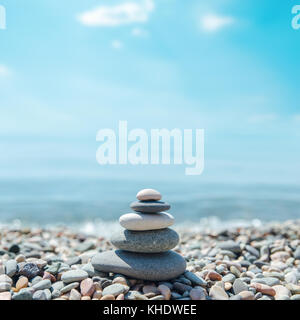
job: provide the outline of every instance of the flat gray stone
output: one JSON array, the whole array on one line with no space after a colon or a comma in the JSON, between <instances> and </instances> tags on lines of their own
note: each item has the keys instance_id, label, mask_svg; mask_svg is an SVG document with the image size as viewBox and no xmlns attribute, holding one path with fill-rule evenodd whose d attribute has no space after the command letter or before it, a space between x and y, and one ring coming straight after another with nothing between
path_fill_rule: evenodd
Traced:
<instances>
[{"instance_id":1,"label":"flat gray stone","mask_svg":"<svg viewBox=\"0 0 300 320\"><path fill-rule=\"evenodd\" d=\"M78 269L79 270L74 270L68 271L62 274L61 280L65 283L79 282L87 278L88 278L88 274L86 271Z\"/></svg>"},{"instance_id":2,"label":"flat gray stone","mask_svg":"<svg viewBox=\"0 0 300 320\"><path fill-rule=\"evenodd\" d=\"M73 282L75 283L71 283L67 285L60 289L60 293L63 294L71 291L71 290L76 288L79 287L79 282Z\"/></svg>"},{"instance_id":3,"label":"flat gray stone","mask_svg":"<svg viewBox=\"0 0 300 320\"><path fill-rule=\"evenodd\" d=\"M13 277L16 274L17 270L17 264L16 260L12 259L10 260L8 260L5 264L6 269L6 273L9 277Z\"/></svg>"},{"instance_id":4,"label":"flat gray stone","mask_svg":"<svg viewBox=\"0 0 300 320\"><path fill-rule=\"evenodd\" d=\"M166 228L167 229L156 230L142 231L138 231L122 230L112 236L111 242L116 248L132 252L149 253L154 253L165 252L173 248L178 244L179 240L179 236L176 231Z\"/></svg>"},{"instance_id":5,"label":"flat gray stone","mask_svg":"<svg viewBox=\"0 0 300 320\"><path fill-rule=\"evenodd\" d=\"M278 278L274 277L267 277L263 278L265 282L265 284L269 285L270 286L280 285L280 280Z\"/></svg>"},{"instance_id":6,"label":"flat gray stone","mask_svg":"<svg viewBox=\"0 0 300 320\"><path fill-rule=\"evenodd\" d=\"M241 249L240 244L231 240L228 241L220 242L217 247L223 250L227 250L231 251L235 253L240 253L241 251Z\"/></svg>"},{"instance_id":7,"label":"flat gray stone","mask_svg":"<svg viewBox=\"0 0 300 320\"><path fill-rule=\"evenodd\" d=\"M63 281L56 281L58 282L54 282L52 285L52 289L55 290L61 290L65 285Z\"/></svg>"},{"instance_id":8,"label":"flat gray stone","mask_svg":"<svg viewBox=\"0 0 300 320\"><path fill-rule=\"evenodd\" d=\"M255 248L249 245L246 245L245 248L247 251L257 258L261 257L260 256L260 255L259 251Z\"/></svg>"},{"instance_id":9,"label":"flat gray stone","mask_svg":"<svg viewBox=\"0 0 300 320\"><path fill-rule=\"evenodd\" d=\"M47 297L44 291L43 290L40 290L36 291L33 295L33 300L47 300Z\"/></svg>"},{"instance_id":10,"label":"flat gray stone","mask_svg":"<svg viewBox=\"0 0 300 320\"><path fill-rule=\"evenodd\" d=\"M154 281L161 281L173 279L184 273L186 266L186 261L182 256L172 251L161 253L155 253L151 254L127 252L122 250L117 250L115 251L108 251L96 254L91 261L95 269L96 270L104 272L111 272L121 274L138 279Z\"/></svg>"},{"instance_id":11,"label":"flat gray stone","mask_svg":"<svg viewBox=\"0 0 300 320\"><path fill-rule=\"evenodd\" d=\"M128 290L124 285L117 283L116 284L112 284L104 288L102 294L103 296L108 295L112 295L116 297L117 296L120 294L124 293Z\"/></svg>"},{"instance_id":12,"label":"flat gray stone","mask_svg":"<svg viewBox=\"0 0 300 320\"><path fill-rule=\"evenodd\" d=\"M44 279L40 276L37 276L33 278L31 282L32 284L33 285L34 285L43 280Z\"/></svg>"},{"instance_id":13,"label":"flat gray stone","mask_svg":"<svg viewBox=\"0 0 300 320\"><path fill-rule=\"evenodd\" d=\"M89 277L93 277L95 275L95 271L94 268L91 263L88 263L84 265L83 266L81 269L87 272L89 276Z\"/></svg>"},{"instance_id":14,"label":"flat gray stone","mask_svg":"<svg viewBox=\"0 0 300 320\"><path fill-rule=\"evenodd\" d=\"M130 206L134 211L145 213L155 213L160 212L167 211L170 209L170 205L168 203L160 201L134 201L136 202L132 202Z\"/></svg>"},{"instance_id":15,"label":"flat gray stone","mask_svg":"<svg viewBox=\"0 0 300 320\"><path fill-rule=\"evenodd\" d=\"M51 300L51 295L52 297L51 291L48 289L44 289L43 292L44 292L46 296L46 300Z\"/></svg>"},{"instance_id":16,"label":"flat gray stone","mask_svg":"<svg viewBox=\"0 0 300 320\"><path fill-rule=\"evenodd\" d=\"M128 300L148 300L144 295L137 291L132 290L134 291L130 291L125 295L125 299Z\"/></svg>"},{"instance_id":17,"label":"flat gray stone","mask_svg":"<svg viewBox=\"0 0 300 320\"><path fill-rule=\"evenodd\" d=\"M245 284L242 280L238 279L236 279L233 284L233 291L235 295L237 295L241 292L246 291L248 291L248 287L247 284Z\"/></svg>"},{"instance_id":18,"label":"flat gray stone","mask_svg":"<svg viewBox=\"0 0 300 320\"><path fill-rule=\"evenodd\" d=\"M32 286L36 291L37 289L37 291L51 288L51 284L52 285L50 280L49 279L45 279L45 280L40 281Z\"/></svg>"},{"instance_id":19,"label":"flat gray stone","mask_svg":"<svg viewBox=\"0 0 300 320\"><path fill-rule=\"evenodd\" d=\"M33 290L30 289L32 288L23 288L25 289L21 289L18 293L16 293L12 296L12 300L32 300L33 298Z\"/></svg>"},{"instance_id":20,"label":"flat gray stone","mask_svg":"<svg viewBox=\"0 0 300 320\"><path fill-rule=\"evenodd\" d=\"M51 294L51 298L54 299L58 298L62 295L61 294L59 290L53 290Z\"/></svg>"},{"instance_id":21,"label":"flat gray stone","mask_svg":"<svg viewBox=\"0 0 300 320\"><path fill-rule=\"evenodd\" d=\"M192 282L194 284L200 286L206 286L207 284L207 283L204 279L197 275L189 271L186 271L184 274L185 278L186 278Z\"/></svg>"},{"instance_id":22,"label":"flat gray stone","mask_svg":"<svg viewBox=\"0 0 300 320\"><path fill-rule=\"evenodd\" d=\"M225 276L223 276L222 280L224 283L227 282L234 283L234 282L236 278L236 276L234 274L230 273L226 274Z\"/></svg>"}]
</instances>

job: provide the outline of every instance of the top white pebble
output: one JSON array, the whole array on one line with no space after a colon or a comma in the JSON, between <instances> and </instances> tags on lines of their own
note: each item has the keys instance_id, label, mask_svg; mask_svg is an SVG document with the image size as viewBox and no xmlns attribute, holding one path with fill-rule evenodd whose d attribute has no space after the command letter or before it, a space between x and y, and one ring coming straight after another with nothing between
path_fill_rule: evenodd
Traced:
<instances>
[{"instance_id":1,"label":"top white pebble","mask_svg":"<svg viewBox=\"0 0 300 320\"><path fill-rule=\"evenodd\" d=\"M143 189L137 193L136 198L141 201L151 201L149 200L157 201L161 200L162 197L160 193L157 191L153 189Z\"/></svg>"}]
</instances>

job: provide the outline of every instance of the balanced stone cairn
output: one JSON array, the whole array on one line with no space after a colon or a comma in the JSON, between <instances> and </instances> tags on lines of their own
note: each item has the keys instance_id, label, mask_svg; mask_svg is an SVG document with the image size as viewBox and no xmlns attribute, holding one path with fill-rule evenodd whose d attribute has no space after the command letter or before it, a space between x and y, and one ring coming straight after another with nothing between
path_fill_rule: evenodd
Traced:
<instances>
[{"instance_id":1,"label":"balanced stone cairn","mask_svg":"<svg viewBox=\"0 0 300 320\"><path fill-rule=\"evenodd\" d=\"M145 189L138 192L137 197L138 201L131 203L130 207L135 212L122 215L119 220L120 223L125 229L115 234L111 238L111 243L118 249L113 251L108 251L96 254L92 260L92 264L97 271L121 274L137 279L153 281L161 281L173 279L184 273L186 266L186 261L182 256L171 250L179 243L179 235L173 230L169 228L174 222L174 218L171 214L164 212L170 209L170 204L160 201L162 197L158 191L151 189Z\"/></svg>"}]
</instances>

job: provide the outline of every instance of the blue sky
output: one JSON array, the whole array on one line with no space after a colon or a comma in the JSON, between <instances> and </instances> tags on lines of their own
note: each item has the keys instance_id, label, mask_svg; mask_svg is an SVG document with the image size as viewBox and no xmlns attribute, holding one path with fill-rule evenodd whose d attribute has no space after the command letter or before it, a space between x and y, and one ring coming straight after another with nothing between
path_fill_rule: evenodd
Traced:
<instances>
[{"instance_id":1,"label":"blue sky","mask_svg":"<svg viewBox=\"0 0 300 320\"><path fill-rule=\"evenodd\" d=\"M124 167L109 169L100 167L95 160L97 145L95 139L97 131L102 128L115 128L120 120L127 120L131 128L204 128L206 133L205 156L206 161L204 174L196 179L207 181L299 182L300 99L299 74L300 31L291 28L292 8L298 1L222 0L198 1L160 0L66 0L62 1L54 0L0 0L7 12L7 30L0 30L0 146L1 158L0 176L53 175L108 175L112 174L138 176L145 174L160 176L163 172L167 178L187 178L182 169Z\"/></svg>"}]
</instances>

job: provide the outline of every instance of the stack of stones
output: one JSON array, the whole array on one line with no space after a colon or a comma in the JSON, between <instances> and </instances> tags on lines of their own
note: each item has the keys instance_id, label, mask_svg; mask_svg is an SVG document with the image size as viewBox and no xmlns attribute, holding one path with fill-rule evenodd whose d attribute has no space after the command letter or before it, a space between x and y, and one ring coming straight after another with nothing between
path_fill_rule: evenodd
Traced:
<instances>
[{"instance_id":1,"label":"stack of stones","mask_svg":"<svg viewBox=\"0 0 300 320\"><path fill-rule=\"evenodd\" d=\"M153 281L161 281L173 279L184 273L186 266L186 261L182 256L171 250L179 244L179 235L173 230L169 228L174 222L174 218L171 214L164 212L170 209L170 204L160 201L162 197L158 191L151 189L145 189L138 192L137 197L138 201L131 203L130 207L135 212L122 215L119 220L120 223L125 229L113 235L110 241L118 250L103 252L95 255L92 260L92 264L97 271L121 274L137 279Z\"/></svg>"}]
</instances>

